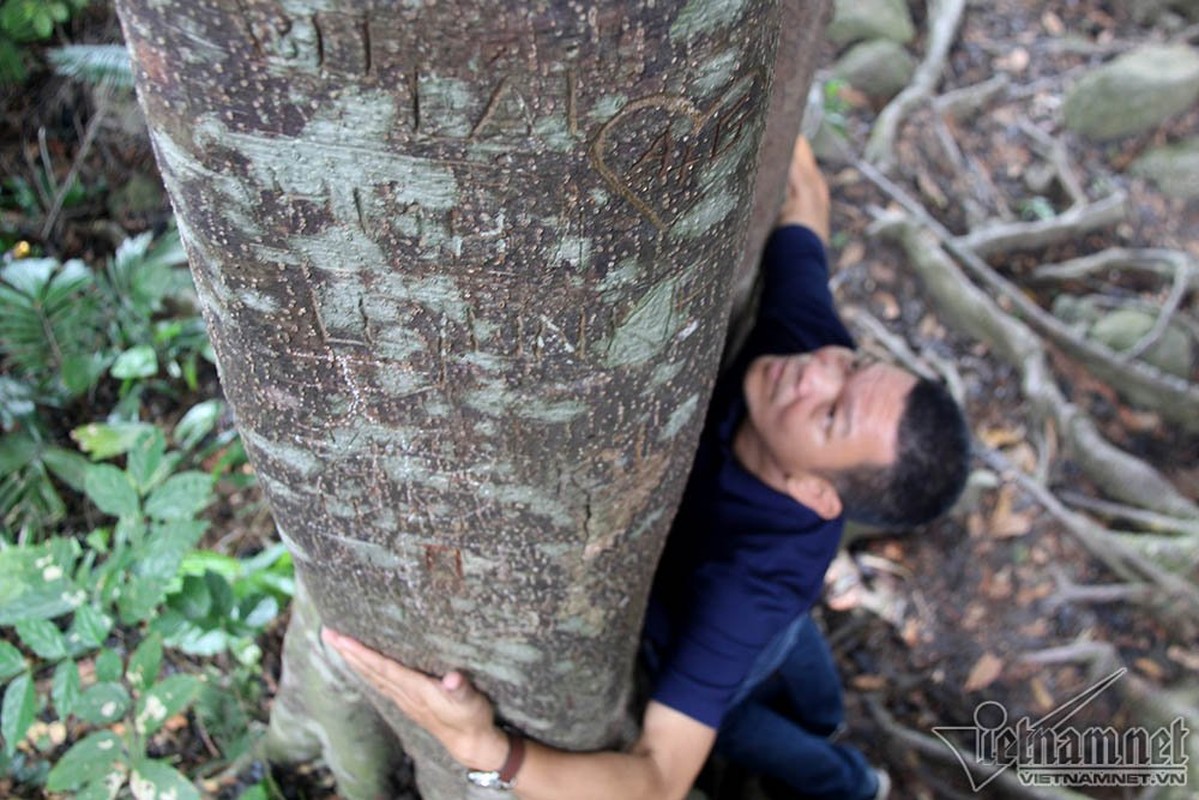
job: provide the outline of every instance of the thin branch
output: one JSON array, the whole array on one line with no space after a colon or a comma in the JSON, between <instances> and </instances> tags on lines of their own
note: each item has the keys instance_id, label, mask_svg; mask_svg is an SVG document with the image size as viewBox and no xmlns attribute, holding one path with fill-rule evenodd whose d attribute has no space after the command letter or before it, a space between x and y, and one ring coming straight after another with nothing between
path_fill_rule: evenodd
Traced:
<instances>
[{"instance_id":1,"label":"thin branch","mask_svg":"<svg viewBox=\"0 0 1199 800\"><path fill-rule=\"evenodd\" d=\"M966 0L932 0L929 4L929 31L925 58L917 68L909 85L885 107L876 120L864 153L867 160L887 171L892 166L894 155L894 142L900 125L913 108L929 96L940 80L951 47L956 37L966 4Z\"/></svg>"},{"instance_id":2,"label":"thin branch","mask_svg":"<svg viewBox=\"0 0 1199 800\"><path fill-rule=\"evenodd\" d=\"M1042 248L1095 229L1112 226L1126 218L1126 196L1121 190L1104 199L1081 206L1076 206L1057 216L1046 220L1004 223L977 230L953 240L954 249L968 250L983 258L1002 252Z\"/></svg>"},{"instance_id":3,"label":"thin branch","mask_svg":"<svg viewBox=\"0 0 1199 800\"><path fill-rule=\"evenodd\" d=\"M1157 342L1166 331L1172 319L1178 310L1185 294L1188 290L1191 277L1191 271L1188 265L1182 265L1175 274L1171 290L1151 329L1137 342L1129 349L1119 354L1125 362L1138 358Z\"/></svg>"},{"instance_id":4,"label":"thin branch","mask_svg":"<svg viewBox=\"0 0 1199 800\"><path fill-rule=\"evenodd\" d=\"M1162 533L1178 533L1199 536L1199 523L1193 520L1188 520L1087 496L1077 492L1066 490L1059 492L1059 496L1065 503L1112 518L1123 519L1136 524L1145 530Z\"/></svg>"},{"instance_id":5,"label":"thin branch","mask_svg":"<svg viewBox=\"0 0 1199 800\"><path fill-rule=\"evenodd\" d=\"M1155 248L1134 249L1122 248L1109 248L1097 253L1054 264L1040 265L1031 274L1029 279L1034 281L1069 280L1081 279L1103 271L1117 269L1135 269L1166 277L1174 277L1184 268L1189 270L1190 289L1199 289L1199 272L1194 267L1195 261L1185 253L1174 250Z\"/></svg>"},{"instance_id":6,"label":"thin branch","mask_svg":"<svg viewBox=\"0 0 1199 800\"><path fill-rule=\"evenodd\" d=\"M1051 136L1025 118L1019 122L1021 130L1039 144L1043 154L1049 161L1072 202L1072 208L1081 208L1088 203L1087 195L1070 162L1069 154L1063 142L1059 139Z\"/></svg>"},{"instance_id":7,"label":"thin branch","mask_svg":"<svg viewBox=\"0 0 1199 800\"><path fill-rule=\"evenodd\" d=\"M74 183L108 110L107 91L97 92L97 107L86 128L84 136L67 176L56 192L41 229L40 238L46 239L53 230L67 194Z\"/></svg>"},{"instance_id":8,"label":"thin branch","mask_svg":"<svg viewBox=\"0 0 1199 800\"><path fill-rule=\"evenodd\" d=\"M1028 322L1050 337L1064 350L1075 357L1084 359L1096 374L1119 388L1129 389L1154 398L1155 408L1175 422L1190 430L1199 427L1199 420L1193 412L1199 405L1199 388L1182 379L1140 361L1123 363L1113 351L1103 345L1080 338L1065 324L1043 309L989 266L977 253L966 247L919 203L871 164L863 160L856 160L855 166L884 192L902 206L937 238L940 244L996 294L1005 297Z\"/></svg>"}]
</instances>

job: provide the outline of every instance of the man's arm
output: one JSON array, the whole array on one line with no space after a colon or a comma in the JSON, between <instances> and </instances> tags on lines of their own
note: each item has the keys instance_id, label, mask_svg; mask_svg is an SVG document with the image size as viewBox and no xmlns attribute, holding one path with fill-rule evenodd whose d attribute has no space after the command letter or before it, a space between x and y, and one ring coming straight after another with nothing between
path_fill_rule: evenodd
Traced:
<instances>
[{"instance_id":1,"label":"man's arm","mask_svg":"<svg viewBox=\"0 0 1199 800\"><path fill-rule=\"evenodd\" d=\"M681 800L689 790L714 743L716 731L660 703L650 701L646 709L641 736L628 752L571 753L528 741L524 762L517 773L513 792L522 800L610 800L615 797L630 800ZM440 680L407 668L352 639L325 628L323 640L336 649L356 672L392 701L410 718L440 741L454 759L468 769L498 770L508 754L508 736L495 725L492 704L459 673L453 671Z\"/></svg>"}]
</instances>

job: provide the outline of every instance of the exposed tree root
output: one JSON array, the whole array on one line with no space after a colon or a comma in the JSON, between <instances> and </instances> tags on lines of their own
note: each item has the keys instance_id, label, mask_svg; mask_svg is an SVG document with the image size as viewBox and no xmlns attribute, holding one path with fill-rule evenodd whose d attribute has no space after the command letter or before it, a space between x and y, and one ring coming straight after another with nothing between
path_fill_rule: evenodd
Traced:
<instances>
[{"instance_id":1,"label":"exposed tree root","mask_svg":"<svg viewBox=\"0 0 1199 800\"><path fill-rule=\"evenodd\" d=\"M1053 218L1029 222L1004 223L977 230L952 240L952 250L967 250L981 258L1022 249L1039 249L1077 236L1090 231L1111 226L1125 219L1127 196L1122 192L1117 192L1102 200L1072 208Z\"/></svg>"},{"instance_id":2,"label":"exposed tree root","mask_svg":"<svg viewBox=\"0 0 1199 800\"><path fill-rule=\"evenodd\" d=\"M894 142L900 125L914 107L928 98L939 82L951 47L956 38L967 0L930 0L928 7L929 29L925 57L917 69L910 84L884 108L877 118L865 151L867 160L888 171L893 164Z\"/></svg>"},{"instance_id":3,"label":"exposed tree root","mask_svg":"<svg viewBox=\"0 0 1199 800\"><path fill-rule=\"evenodd\" d=\"M1113 270L1133 269L1171 278L1183 270L1187 271L1190 289L1199 289L1199 270L1194 259L1181 251L1153 248L1138 249L1110 248L1100 252L1059 263L1038 266L1030 275L1031 280L1040 282L1074 280Z\"/></svg>"},{"instance_id":4,"label":"exposed tree root","mask_svg":"<svg viewBox=\"0 0 1199 800\"><path fill-rule=\"evenodd\" d=\"M866 696L864 700L867 710L892 744L914 751L919 755L945 764L969 769L979 783L985 782L996 786L1009 796L1031 800L1085 800L1085 796L1062 788L1025 786L1011 770L984 765L970 753L963 753L964 757L960 761L946 743L926 734L914 730L896 721L874 697Z\"/></svg>"},{"instance_id":5,"label":"exposed tree root","mask_svg":"<svg viewBox=\"0 0 1199 800\"><path fill-rule=\"evenodd\" d=\"M1167 534L1187 534L1191 536L1199 537L1199 522L1155 513L1139 508L1105 501L1067 490L1059 492L1059 497L1066 503L1112 518L1125 520L1137 524L1142 530Z\"/></svg>"}]
</instances>

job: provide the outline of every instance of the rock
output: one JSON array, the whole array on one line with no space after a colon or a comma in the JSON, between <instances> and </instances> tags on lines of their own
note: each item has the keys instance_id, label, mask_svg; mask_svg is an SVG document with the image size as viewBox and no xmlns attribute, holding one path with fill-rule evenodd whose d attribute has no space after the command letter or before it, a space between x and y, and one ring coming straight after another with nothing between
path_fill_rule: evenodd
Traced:
<instances>
[{"instance_id":1,"label":"rock","mask_svg":"<svg viewBox=\"0 0 1199 800\"><path fill-rule=\"evenodd\" d=\"M909 8L904 0L835 0L833 19L828 28L828 37L839 46L862 40L875 39L886 39L901 43L911 42L916 33Z\"/></svg>"},{"instance_id":2,"label":"rock","mask_svg":"<svg viewBox=\"0 0 1199 800\"><path fill-rule=\"evenodd\" d=\"M1176 11L1192 20L1199 20L1199 0L1117 0L1112 4L1118 8L1123 6L1134 20L1142 24L1159 22L1164 14L1171 10Z\"/></svg>"},{"instance_id":3,"label":"rock","mask_svg":"<svg viewBox=\"0 0 1199 800\"><path fill-rule=\"evenodd\" d=\"M1154 315L1134 309L1119 309L1107 313L1091 327L1090 336L1117 352L1127 350L1136 344L1155 324ZM1193 354L1192 341L1185 331L1171 324L1154 345L1140 357L1163 371L1185 378L1190 376Z\"/></svg>"},{"instance_id":4,"label":"rock","mask_svg":"<svg viewBox=\"0 0 1199 800\"><path fill-rule=\"evenodd\" d=\"M1102 313L1093 295L1079 296L1067 293L1056 295L1052 303L1051 311L1053 315L1063 322L1075 329L1079 334L1085 334L1099 318Z\"/></svg>"},{"instance_id":5,"label":"rock","mask_svg":"<svg viewBox=\"0 0 1199 800\"><path fill-rule=\"evenodd\" d=\"M855 45L843 55L833 68L833 74L873 99L886 101L900 92L909 83L916 68L916 61L900 43L884 39L877 39Z\"/></svg>"},{"instance_id":6,"label":"rock","mask_svg":"<svg viewBox=\"0 0 1199 800\"><path fill-rule=\"evenodd\" d=\"M1135 161L1131 168L1133 174L1146 178L1158 186L1165 194L1182 199L1199 199L1199 137L1193 137L1173 145L1155 148L1148 151Z\"/></svg>"},{"instance_id":7,"label":"rock","mask_svg":"<svg viewBox=\"0 0 1199 800\"><path fill-rule=\"evenodd\" d=\"M1070 91L1064 103L1065 122L1067 127L1091 139L1107 140L1151 130L1168 118L1185 110L1199 97L1199 54L1186 45L1150 45L1124 55L1087 74Z\"/></svg>"}]
</instances>

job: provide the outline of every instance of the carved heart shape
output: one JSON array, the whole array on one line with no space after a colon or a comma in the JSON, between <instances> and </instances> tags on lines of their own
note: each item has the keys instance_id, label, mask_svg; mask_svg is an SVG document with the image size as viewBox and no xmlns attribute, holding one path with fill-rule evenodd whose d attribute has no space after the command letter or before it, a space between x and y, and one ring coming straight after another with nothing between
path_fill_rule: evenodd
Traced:
<instances>
[{"instance_id":1,"label":"carved heart shape","mask_svg":"<svg viewBox=\"0 0 1199 800\"><path fill-rule=\"evenodd\" d=\"M591 145L589 154L593 167L616 192L660 230L666 230L699 200L695 178L696 168L709 164L730 149L740 137L742 128L754 109L755 87L758 76L752 73L739 79L705 110L681 95L652 95L629 102L600 128ZM630 132L634 145L625 149L623 162L618 157L616 145L625 131ZM685 129L680 135L675 131L680 125ZM630 153L637 153L635 160L629 161Z\"/></svg>"}]
</instances>

